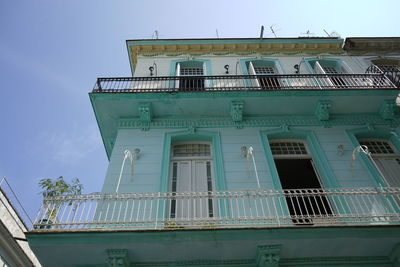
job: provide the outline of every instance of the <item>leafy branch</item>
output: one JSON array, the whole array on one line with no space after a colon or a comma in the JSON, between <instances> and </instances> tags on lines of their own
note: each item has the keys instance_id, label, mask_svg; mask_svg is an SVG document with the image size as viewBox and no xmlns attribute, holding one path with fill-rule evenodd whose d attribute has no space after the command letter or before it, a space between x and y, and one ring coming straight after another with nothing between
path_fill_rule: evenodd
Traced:
<instances>
[{"instance_id":1,"label":"leafy branch","mask_svg":"<svg viewBox=\"0 0 400 267\"><path fill-rule=\"evenodd\" d=\"M53 180L53 179L46 178L42 179L39 181L39 185L42 190L41 192L44 198L45 197L50 197L64 195L69 194L78 195L82 193L83 187L78 178L76 178L72 179L71 183L66 182L63 177L64 176L60 176L59 178Z\"/></svg>"},{"instance_id":2,"label":"leafy branch","mask_svg":"<svg viewBox=\"0 0 400 267\"><path fill-rule=\"evenodd\" d=\"M45 201L45 197L52 197L70 194L74 195L78 195L82 193L83 187L78 178L72 179L71 183L66 182L62 175L56 179L52 179L46 178L40 180L38 184L41 189L42 189L41 193ZM51 222L56 220L57 213L62 203L56 203L52 208L47 210L47 217L46 221ZM76 209L74 206L74 213ZM70 206L73 203L69 203Z\"/></svg>"}]
</instances>

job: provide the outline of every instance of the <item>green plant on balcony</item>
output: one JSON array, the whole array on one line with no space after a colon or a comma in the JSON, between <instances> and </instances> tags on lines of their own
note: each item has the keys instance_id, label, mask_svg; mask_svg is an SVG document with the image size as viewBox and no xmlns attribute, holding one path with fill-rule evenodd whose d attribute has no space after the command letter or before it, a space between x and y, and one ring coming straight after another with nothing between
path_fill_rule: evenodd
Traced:
<instances>
[{"instance_id":1,"label":"green plant on balcony","mask_svg":"<svg viewBox=\"0 0 400 267\"><path fill-rule=\"evenodd\" d=\"M82 193L83 187L78 178L72 179L71 183L66 182L62 175L56 179L45 178L40 180L38 184L41 189L42 189L41 193L43 197L44 204L46 204L46 199L48 198L60 196L65 195L79 195ZM48 224L45 227L49 228L51 224L57 220L57 214L58 210L62 204L62 202L55 203L51 208L48 208L46 214L46 218L41 219L40 224ZM72 205L71 201L68 205ZM77 210L75 206L74 211Z\"/></svg>"}]
</instances>

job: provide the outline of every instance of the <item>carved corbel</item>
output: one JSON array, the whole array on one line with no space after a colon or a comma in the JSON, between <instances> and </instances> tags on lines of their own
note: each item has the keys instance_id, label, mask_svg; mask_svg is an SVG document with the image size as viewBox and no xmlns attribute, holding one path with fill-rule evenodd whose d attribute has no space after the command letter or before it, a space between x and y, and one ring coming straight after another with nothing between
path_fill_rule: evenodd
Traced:
<instances>
[{"instance_id":1,"label":"carved corbel","mask_svg":"<svg viewBox=\"0 0 400 267\"><path fill-rule=\"evenodd\" d=\"M393 120L395 115L396 105L395 101L393 100L384 100L379 110L379 115L385 120Z\"/></svg>"},{"instance_id":2,"label":"carved corbel","mask_svg":"<svg viewBox=\"0 0 400 267\"><path fill-rule=\"evenodd\" d=\"M107 257L108 255L107 262L109 267L128 267L129 265L128 249L108 249L107 251L106 249Z\"/></svg>"},{"instance_id":3,"label":"carved corbel","mask_svg":"<svg viewBox=\"0 0 400 267\"><path fill-rule=\"evenodd\" d=\"M237 123L241 123L243 120L243 116L244 102L242 101L232 101L231 103L230 110L230 114L232 119L235 124Z\"/></svg>"},{"instance_id":4,"label":"carved corbel","mask_svg":"<svg viewBox=\"0 0 400 267\"><path fill-rule=\"evenodd\" d=\"M315 114L317 118L321 121L327 121L329 120L330 114L329 112L332 105L332 102L328 100L323 100L325 101L318 101L315 111Z\"/></svg>"},{"instance_id":5,"label":"carved corbel","mask_svg":"<svg viewBox=\"0 0 400 267\"><path fill-rule=\"evenodd\" d=\"M147 103L140 103L139 106L139 119L141 122L145 122L150 123L152 119L153 115L152 112L152 108L151 103L145 102Z\"/></svg>"},{"instance_id":6,"label":"carved corbel","mask_svg":"<svg viewBox=\"0 0 400 267\"><path fill-rule=\"evenodd\" d=\"M257 249L257 254L256 259L257 263L257 267L277 267L279 266L281 247L283 246L279 245L269 245L265 246L258 246Z\"/></svg>"},{"instance_id":7,"label":"carved corbel","mask_svg":"<svg viewBox=\"0 0 400 267\"><path fill-rule=\"evenodd\" d=\"M142 130L147 131L152 120L153 116L152 108L151 103L145 102L147 103L140 103L139 106L139 119L141 123L142 127Z\"/></svg>"}]
</instances>

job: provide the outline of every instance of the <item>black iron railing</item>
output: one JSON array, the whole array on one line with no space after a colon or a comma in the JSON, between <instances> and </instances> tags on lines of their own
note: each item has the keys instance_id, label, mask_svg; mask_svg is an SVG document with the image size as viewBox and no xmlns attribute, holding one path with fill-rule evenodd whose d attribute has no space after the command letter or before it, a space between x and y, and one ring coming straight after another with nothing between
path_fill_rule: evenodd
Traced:
<instances>
[{"instance_id":1,"label":"black iron railing","mask_svg":"<svg viewBox=\"0 0 400 267\"><path fill-rule=\"evenodd\" d=\"M246 91L266 91L289 90L336 90L359 89L393 89L397 87L382 73L367 73L365 74L298 74L276 75L235 75L213 76L175 76L153 77L131 77L109 78L98 78L94 88L92 92L97 93L170 93L179 92Z\"/></svg>"},{"instance_id":2,"label":"black iron railing","mask_svg":"<svg viewBox=\"0 0 400 267\"><path fill-rule=\"evenodd\" d=\"M366 73L378 73L383 74L398 88L400 88L400 68L399 66L389 65L382 65L378 66L374 65L372 65L367 69Z\"/></svg>"}]
</instances>

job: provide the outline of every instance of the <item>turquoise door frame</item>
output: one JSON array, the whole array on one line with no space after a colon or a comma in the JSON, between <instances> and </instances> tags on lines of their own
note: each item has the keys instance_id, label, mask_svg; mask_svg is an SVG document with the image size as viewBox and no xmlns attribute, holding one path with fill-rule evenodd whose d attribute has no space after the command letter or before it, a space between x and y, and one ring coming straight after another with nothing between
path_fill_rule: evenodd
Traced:
<instances>
[{"instance_id":1,"label":"turquoise door frame","mask_svg":"<svg viewBox=\"0 0 400 267\"><path fill-rule=\"evenodd\" d=\"M171 147L174 142L197 141L207 141L211 142L214 171L215 176L214 181L216 191L222 191L226 190L226 184L222 150L220 134L219 132L201 130L191 131L181 131L165 133L164 139L162 161L161 165L160 192L168 192L170 161ZM225 205L219 204L219 216L224 217L228 216L227 212L230 209L225 209ZM158 216L159 219L164 219L164 216L166 207L164 203L159 207ZM223 202L223 199L219 201Z\"/></svg>"}]
</instances>

